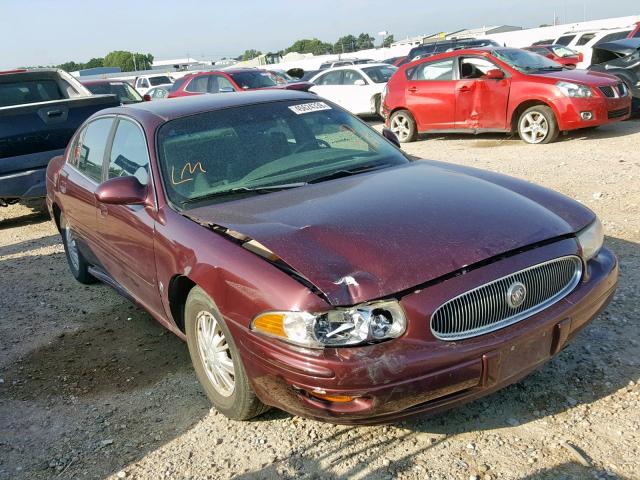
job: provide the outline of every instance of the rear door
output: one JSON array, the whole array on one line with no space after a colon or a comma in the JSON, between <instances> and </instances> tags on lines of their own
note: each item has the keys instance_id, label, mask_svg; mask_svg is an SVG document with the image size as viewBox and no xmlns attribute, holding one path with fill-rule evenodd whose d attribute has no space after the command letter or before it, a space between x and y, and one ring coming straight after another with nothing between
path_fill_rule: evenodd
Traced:
<instances>
[{"instance_id":1,"label":"rear door","mask_svg":"<svg viewBox=\"0 0 640 480\"><path fill-rule=\"evenodd\" d=\"M157 289L154 250L154 241L155 223L154 219L155 203L152 186L146 137L141 126L132 120L120 116L117 120L112 143L106 154L107 167L106 172L107 179L133 175L142 185L149 185L150 205L108 205L97 202L97 228L100 239L101 262L108 273L138 301L153 312L161 312L160 296Z\"/></svg>"},{"instance_id":2,"label":"rear door","mask_svg":"<svg viewBox=\"0 0 640 480\"><path fill-rule=\"evenodd\" d=\"M99 248L99 233L97 232L95 191L103 178L103 167L105 148L112 132L114 117L102 117L87 124L75 138L66 164L61 170L58 182L60 193L61 209L64 213L67 222L75 234L79 249L90 262L101 266Z\"/></svg>"},{"instance_id":3,"label":"rear door","mask_svg":"<svg viewBox=\"0 0 640 480\"><path fill-rule=\"evenodd\" d=\"M325 73L313 80L314 86L309 89L321 96L341 105L344 99L343 70L333 70Z\"/></svg>"},{"instance_id":4,"label":"rear door","mask_svg":"<svg viewBox=\"0 0 640 480\"><path fill-rule=\"evenodd\" d=\"M456 82L456 109L455 128L490 130L505 130L507 122L507 111L511 82L506 73L504 79L488 79L483 76L489 71L496 69L502 70L497 65L484 57L472 56L459 56L458 61L458 78Z\"/></svg>"},{"instance_id":5,"label":"rear door","mask_svg":"<svg viewBox=\"0 0 640 480\"><path fill-rule=\"evenodd\" d=\"M408 70L405 95L406 99L406 104L416 120L419 131L439 129L454 129L455 117L455 86L454 75L455 57L433 61L425 61Z\"/></svg>"}]
</instances>

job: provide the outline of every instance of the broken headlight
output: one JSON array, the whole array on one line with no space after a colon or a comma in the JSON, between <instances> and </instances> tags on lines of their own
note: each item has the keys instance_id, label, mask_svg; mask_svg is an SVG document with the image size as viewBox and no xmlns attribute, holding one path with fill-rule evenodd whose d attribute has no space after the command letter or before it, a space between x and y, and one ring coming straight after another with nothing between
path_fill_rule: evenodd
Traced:
<instances>
[{"instance_id":1,"label":"broken headlight","mask_svg":"<svg viewBox=\"0 0 640 480\"><path fill-rule=\"evenodd\" d=\"M402 309L396 300L369 303L349 308L340 308L320 313L298 312L266 312L255 317L251 324L251 329L258 333L277 338L289 343L310 348L315 348L351 346L378 342L398 337L406 331L406 318Z\"/></svg>"}]
</instances>

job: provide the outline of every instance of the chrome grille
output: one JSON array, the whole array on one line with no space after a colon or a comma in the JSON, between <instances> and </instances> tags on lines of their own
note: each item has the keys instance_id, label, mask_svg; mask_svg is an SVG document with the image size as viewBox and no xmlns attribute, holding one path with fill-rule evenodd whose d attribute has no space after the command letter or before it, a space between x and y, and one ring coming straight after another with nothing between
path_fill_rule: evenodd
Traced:
<instances>
[{"instance_id":1,"label":"chrome grille","mask_svg":"<svg viewBox=\"0 0 640 480\"><path fill-rule=\"evenodd\" d=\"M435 337L444 340L453 341L478 336L511 325L537 313L557 302L571 292L579 282L582 274L582 260L576 256L566 256L536 265L501 278L464 293L438 307L431 317L431 330ZM525 285L527 293L523 302L517 306L511 306L507 294L512 286L518 283Z\"/></svg>"}]
</instances>

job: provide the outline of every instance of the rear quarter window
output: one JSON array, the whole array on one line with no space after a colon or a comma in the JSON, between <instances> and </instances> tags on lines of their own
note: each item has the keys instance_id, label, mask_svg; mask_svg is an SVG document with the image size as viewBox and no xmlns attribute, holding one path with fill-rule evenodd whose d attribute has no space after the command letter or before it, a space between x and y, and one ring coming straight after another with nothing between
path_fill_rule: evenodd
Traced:
<instances>
[{"instance_id":1,"label":"rear quarter window","mask_svg":"<svg viewBox=\"0 0 640 480\"><path fill-rule=\"evenodd\" d=\"M65 99L56 81L52 80L34 80L32 81L10 83L0 83L0 107L51 101Z\"/></svg>"}]
</instances>

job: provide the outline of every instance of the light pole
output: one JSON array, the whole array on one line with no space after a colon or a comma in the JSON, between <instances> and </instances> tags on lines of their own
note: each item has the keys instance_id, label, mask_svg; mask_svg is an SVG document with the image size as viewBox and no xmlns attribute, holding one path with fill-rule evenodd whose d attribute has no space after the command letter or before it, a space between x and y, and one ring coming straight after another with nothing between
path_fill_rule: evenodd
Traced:
<instances>
[{"instance_id":1,"label":"light pole","mask_svg":"<svg viewBox=\"0 0 640 480\"><path fill-rule=\"evenodd\" d=\"M378 32L378 35L382 37L382 40L381 47L384 48L384 42L385 38L388 33L388 31L384 30L386 31L382 31Z\"/></svg>"}]
</instances>

